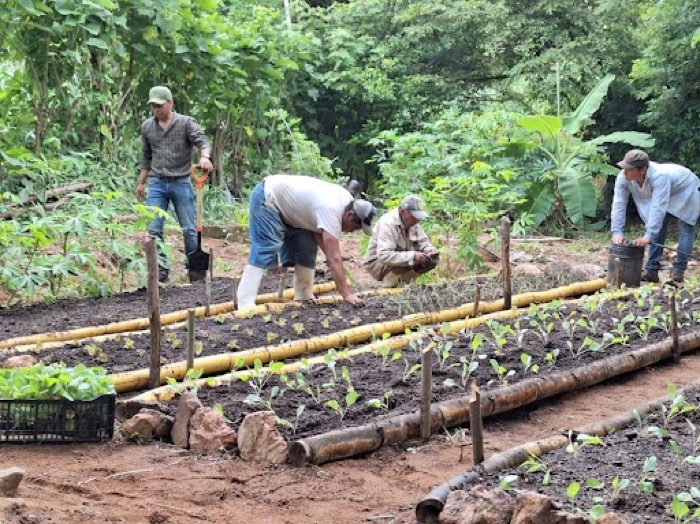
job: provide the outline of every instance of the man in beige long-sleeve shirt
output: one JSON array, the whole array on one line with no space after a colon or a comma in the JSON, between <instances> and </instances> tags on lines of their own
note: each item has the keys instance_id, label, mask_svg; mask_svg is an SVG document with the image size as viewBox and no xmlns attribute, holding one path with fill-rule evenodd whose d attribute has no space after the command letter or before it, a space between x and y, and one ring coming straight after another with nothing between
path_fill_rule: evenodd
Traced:
<instances>
[{"instance_id":1,"label":"man in beige long-sleeve shirt","mask_svg":"<svg viewBox=\"0 0 700 524\"><path fill-rule=\"evenodd\" d=\"M371 275L382 283L383 287L395 287L400 282L409 282L436 267L439 257L439 252L432 244L419 222L428 217L423 200L415 195L409 195L402 200L399 207L384 214L378 221L374 227L363 265Z\"/></svg>"}]
</instances>

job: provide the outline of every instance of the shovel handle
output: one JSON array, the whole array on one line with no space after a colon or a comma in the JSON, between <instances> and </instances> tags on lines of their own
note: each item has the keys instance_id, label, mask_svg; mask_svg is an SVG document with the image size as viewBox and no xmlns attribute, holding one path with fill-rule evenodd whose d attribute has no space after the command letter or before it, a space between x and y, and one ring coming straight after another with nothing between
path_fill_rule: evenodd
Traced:
<instances>
[{"instance_id":1,"label":"shovel handle","mask_svg":"<svg viewBox=\"0 0 700 524\"><path fill-rule=\"evenodd\" d=\"M208 177L208 173L202 170L200 165L191 165L191 174L196 182L197 187L197 191L202 191L204 183ZM201 170L203 171L204 175L198 175L196 171Z\"/></svg>"}]
</instances>

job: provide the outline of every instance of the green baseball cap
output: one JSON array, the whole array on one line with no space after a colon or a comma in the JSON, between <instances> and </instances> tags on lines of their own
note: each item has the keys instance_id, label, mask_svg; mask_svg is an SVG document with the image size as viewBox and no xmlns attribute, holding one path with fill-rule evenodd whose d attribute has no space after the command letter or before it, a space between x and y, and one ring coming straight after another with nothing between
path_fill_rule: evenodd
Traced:
<instances>
[{"instance_id":1,"label":"green baseball cap","mask_svg":"<svg viewBox=\"0 0 700 524\"><path fill-rule=\"evenodd\" d=\"M162 105L169 101L172 101L173 99L170 89L164 86L156 86L151 88L149 92L149 104L155 104Z\"/></svg>"}]
</instances>

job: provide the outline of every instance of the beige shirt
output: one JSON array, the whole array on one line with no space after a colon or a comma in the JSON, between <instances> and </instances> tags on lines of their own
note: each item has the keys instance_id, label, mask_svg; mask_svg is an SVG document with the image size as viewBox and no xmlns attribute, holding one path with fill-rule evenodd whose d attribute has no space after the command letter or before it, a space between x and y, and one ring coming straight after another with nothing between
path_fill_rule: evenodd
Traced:
<instances>
[{"instance_id":1,"label":"beige shirt","mask_svg":"<svg viewBox=\"0 0 700 524\"><path fill-rule=\"evenodd\" d=\"M384 214L375 224L366 254L363 262L366 269L374 278L381 280L394 267L400 267L411 268L414 264L414 255L416 251L434 250L429 238L419 223L406 230L401 220L398 208Z\"/></svg>"}]
</instances>

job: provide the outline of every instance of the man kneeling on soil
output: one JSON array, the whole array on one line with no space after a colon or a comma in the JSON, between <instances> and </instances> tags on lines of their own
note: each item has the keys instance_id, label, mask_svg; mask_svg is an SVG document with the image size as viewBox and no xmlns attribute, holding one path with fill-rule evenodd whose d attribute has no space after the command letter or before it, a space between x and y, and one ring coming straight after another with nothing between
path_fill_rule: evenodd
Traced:
<instances>
[{"instance_id":1,"label":"man kneeling on soil","mask_svg":"<svg viewBox=\"0 0 700 524\"><path fill-rule=\"evenodd\" d=\"M382 286L388 288L397 286L399 282L409 282L430 271L436 267L439 257L439 252L432 244L419 222L428 217L423 200L415 195L409 195L403 199L399 207L384 214L378 221L373 230L368 249L364 261L365 269L376 279L382 282Z\"/></svg>"}]
</instances>

